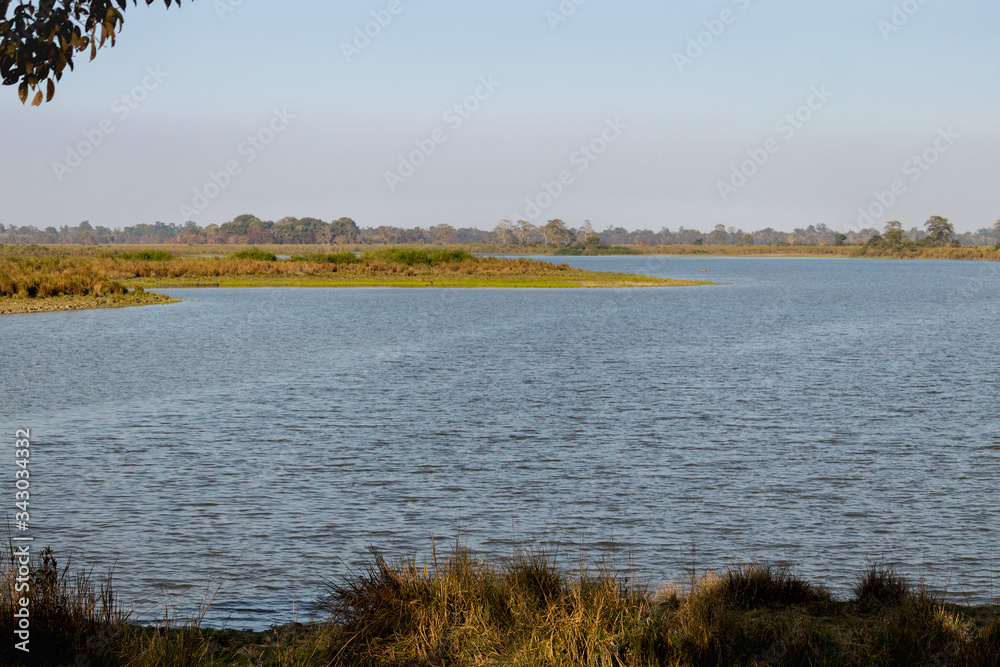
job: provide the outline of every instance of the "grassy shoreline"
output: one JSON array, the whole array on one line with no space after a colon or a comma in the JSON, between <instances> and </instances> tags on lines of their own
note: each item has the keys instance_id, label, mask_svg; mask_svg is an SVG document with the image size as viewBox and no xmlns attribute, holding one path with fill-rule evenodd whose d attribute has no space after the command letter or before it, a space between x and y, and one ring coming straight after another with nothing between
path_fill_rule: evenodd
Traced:
<instances>
[{"instance_id":1,"label":"grassy shoreline","mask_svg":"<svg viewBox=\"0 0 1000 667\"><path fill-rule=\"evenodd\" d=\"M676 280L618 273L596 272L521 258L478 257L459 250L391 248L366 252L360 256L345 251L297 255L284 259L265 249L249 248L222 257L178 256L162 248L95 254L53 255L43 247L32 254L0 254L0 314L33 312L98 307L117 307L170 302L166 296L146 294L145 289L192 287L365 287L533 288L664 287L710 285L708 281Z\"/></svg>"},{"instance_id":2,"label":"grassy shoreline","mask_svg":"<svg viewBox=\"0 0 1000 667\"><path fill-rule=\"evenodd\" d=\"M414 560L388 562L375 552L366 568L330 585L320 607L326 618L307 624L290 623L263 631L202 628L199 623L144 625L129 623L127 612L117 604L112 576L96 584L89 573L70 574L46 551L31 563L31 657L27 661L8 638L0 650L2 664L173 665L636 665L921 665L988 666L1000 663L1000 606L964 606L940 601L901 578L894 570L876 564L859 573L850 599L839 600L784 568L754 563L708 574L684 585L643 586L607 566L572 573L559 570L545 553L522 549L506 558L482 559L457 544L450 552L418 565ZM2 626L12 628L18 595L13 592L17 568L12 549L0 568Z\"/></svg>"}]
</instances>

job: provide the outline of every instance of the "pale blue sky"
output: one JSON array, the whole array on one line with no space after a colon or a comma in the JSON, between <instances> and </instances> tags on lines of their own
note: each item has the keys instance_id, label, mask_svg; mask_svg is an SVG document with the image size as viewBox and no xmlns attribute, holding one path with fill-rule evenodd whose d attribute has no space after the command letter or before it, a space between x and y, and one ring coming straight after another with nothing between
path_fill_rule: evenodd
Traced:
<instances>
[{"instance_id":1,"label":"pale blue sky","mask_svg":"<svg viewBox=\"0 0 1000 667\"><path fill-rule=\"evenodd\" d=\"M347 2L236 0L194 0L177 9L130 7L117 45L63 77L54 100L38 110L21 106L12 87L0 89L5 141L1 175L7 195L1 223L42 227L89 222L114 228L150 221L220 223L247 211L266 218L351 216L362 226L492 226L505 217L562 218L575 227L590 218L596 227L711 229L716 223L752 230L768 227L785 230L822 222L841 231L859 227L859 206L879 214L876 193L903 187L873 224L899 218L908 229L937 214L950 218L960 232L990 226L1000 215L997 189L1000 97L1000 4L984 0L847 0L835 3L749 0L700 2L585 1L553 29L546 12L559 12L560 0L511 0L501 3L398 0L399 13L349 62L342 49L390 0ZM447 139L411 173L399 163L436 132ZM809 101L814 89L833 95L817 97L792 136L778 121ZM763 165L746 165L751 177L731 179L733 167L761 153L770 138L772 151ZM459 125L448 110L478 90L481 97ZM676 58L698 35L707 46L679 68ZM880 30L904 4L912 13L896 32ZM245 142L272 125L281 131L259 149ZM561 171L567 179L558 196L549 198L544 184L558 180ZM926 150L935 163L915 167L907 161ZM88 154L77 162L66 153L81 144ZM576 153L593 140L601 155Z\"/></svg>"}]
</instances>

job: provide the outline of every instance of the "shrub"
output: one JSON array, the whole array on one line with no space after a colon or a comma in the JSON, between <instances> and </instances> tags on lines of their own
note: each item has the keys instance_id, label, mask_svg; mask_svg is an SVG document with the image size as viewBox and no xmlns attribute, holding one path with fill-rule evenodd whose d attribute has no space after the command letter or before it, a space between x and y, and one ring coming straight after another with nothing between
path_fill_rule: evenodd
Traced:
<instances>
[{"instance_id":1,"label":"shrub","mask_svg":"<svg viewBox=\"0 0 1000 667\"><path fill-rule=\"evenodd\" d=\"M371 260L381 260L391 263L403 264L409 266L423 265L432 266L440 264L457 263L468 261L476 261L476 257L467 252L459 250L432 250L397 248L391 248L364 254L364 258Z\"/></svg>"},{"instance_id":2,"label":"shrub","mask_svg":"<svg viewBox=\"0 0 1000 667\"><path fill-rule=\"evenodd\" d=\"M273 253L257 248L249 248L247 249L235 252L229 255L230 258L235 259L245 259L261 261L277 261L277 256Z\"/></svg>"},{"instance_id":3,"label":"shrub","mask_svg":"<svg viewBox=\"0 0 1000 667\"><path fill-rule=\"evenodd\" d=\"M168 261L174 258L174 255L166 251L160 250L145 250L129 253L120 253L115 256L121 259L151 261Z\"/></svg>"},{"instance_id":4,"label":"shrub","mask_svg":"<svg viewBox=\"0 0 1000 667\"><path fill-rule=\"evenodd\" d=\"M341 252L327 253L313 253L305 255L298 255L291 258L292 261L339 265L352 264L356 264L362 261L355 253L344 251Z\"/></svg>"}]
</instances>

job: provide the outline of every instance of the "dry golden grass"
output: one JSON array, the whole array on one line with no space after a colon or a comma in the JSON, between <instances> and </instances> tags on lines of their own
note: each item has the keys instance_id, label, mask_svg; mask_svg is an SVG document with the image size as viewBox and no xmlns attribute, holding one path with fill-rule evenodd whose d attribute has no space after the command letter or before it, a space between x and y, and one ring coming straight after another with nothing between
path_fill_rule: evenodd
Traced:
<instances>
[{"instance_id":1,"label":"dry golden grass","mask_svg":"<svg viewBox=\"0 0 1000 667\"><path fill-rule=\"evenodd\" d=\"M14 257L12 258L0 258L0 296L19 298L42 298L58 296L104 296L114 294L125 294L128 289L88 260L58 258Z\"/></svg>"}]
</instances>

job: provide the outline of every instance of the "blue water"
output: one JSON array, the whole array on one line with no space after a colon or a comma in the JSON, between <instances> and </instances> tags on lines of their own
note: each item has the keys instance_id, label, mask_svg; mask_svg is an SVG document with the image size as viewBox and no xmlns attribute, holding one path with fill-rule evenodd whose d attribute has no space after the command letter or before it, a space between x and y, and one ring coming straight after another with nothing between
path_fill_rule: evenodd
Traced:
<instances>
[{"instance_id":1,"label":"blue water","mask_svg":"<svg viewBox=\"0 0 1000 667\"><path fill-rule=\"evenodd\" d=\"M790 565L796 572L843 595L865 563L877 557L961 601L988 602L1000 596L1000 435L997 333L1000 329L1000 267L997 263L863 260L606 257L558 259L580 267L723 282L710 287L570 290L326 289L167 290L185 301L165 306L0 317L3 428L32 427L32 536L81 567L116 565L116 579L138 618L190 614L193 603L215 594L206 623L250 628L307 617L324 584L367 562L369 544L393 556L429 554L432 535L489 554L508 555L513 542L548 546L567 564L610 557L645 580L686 580L690 573L757 558Z\"/></svg>"}]
</instances>

